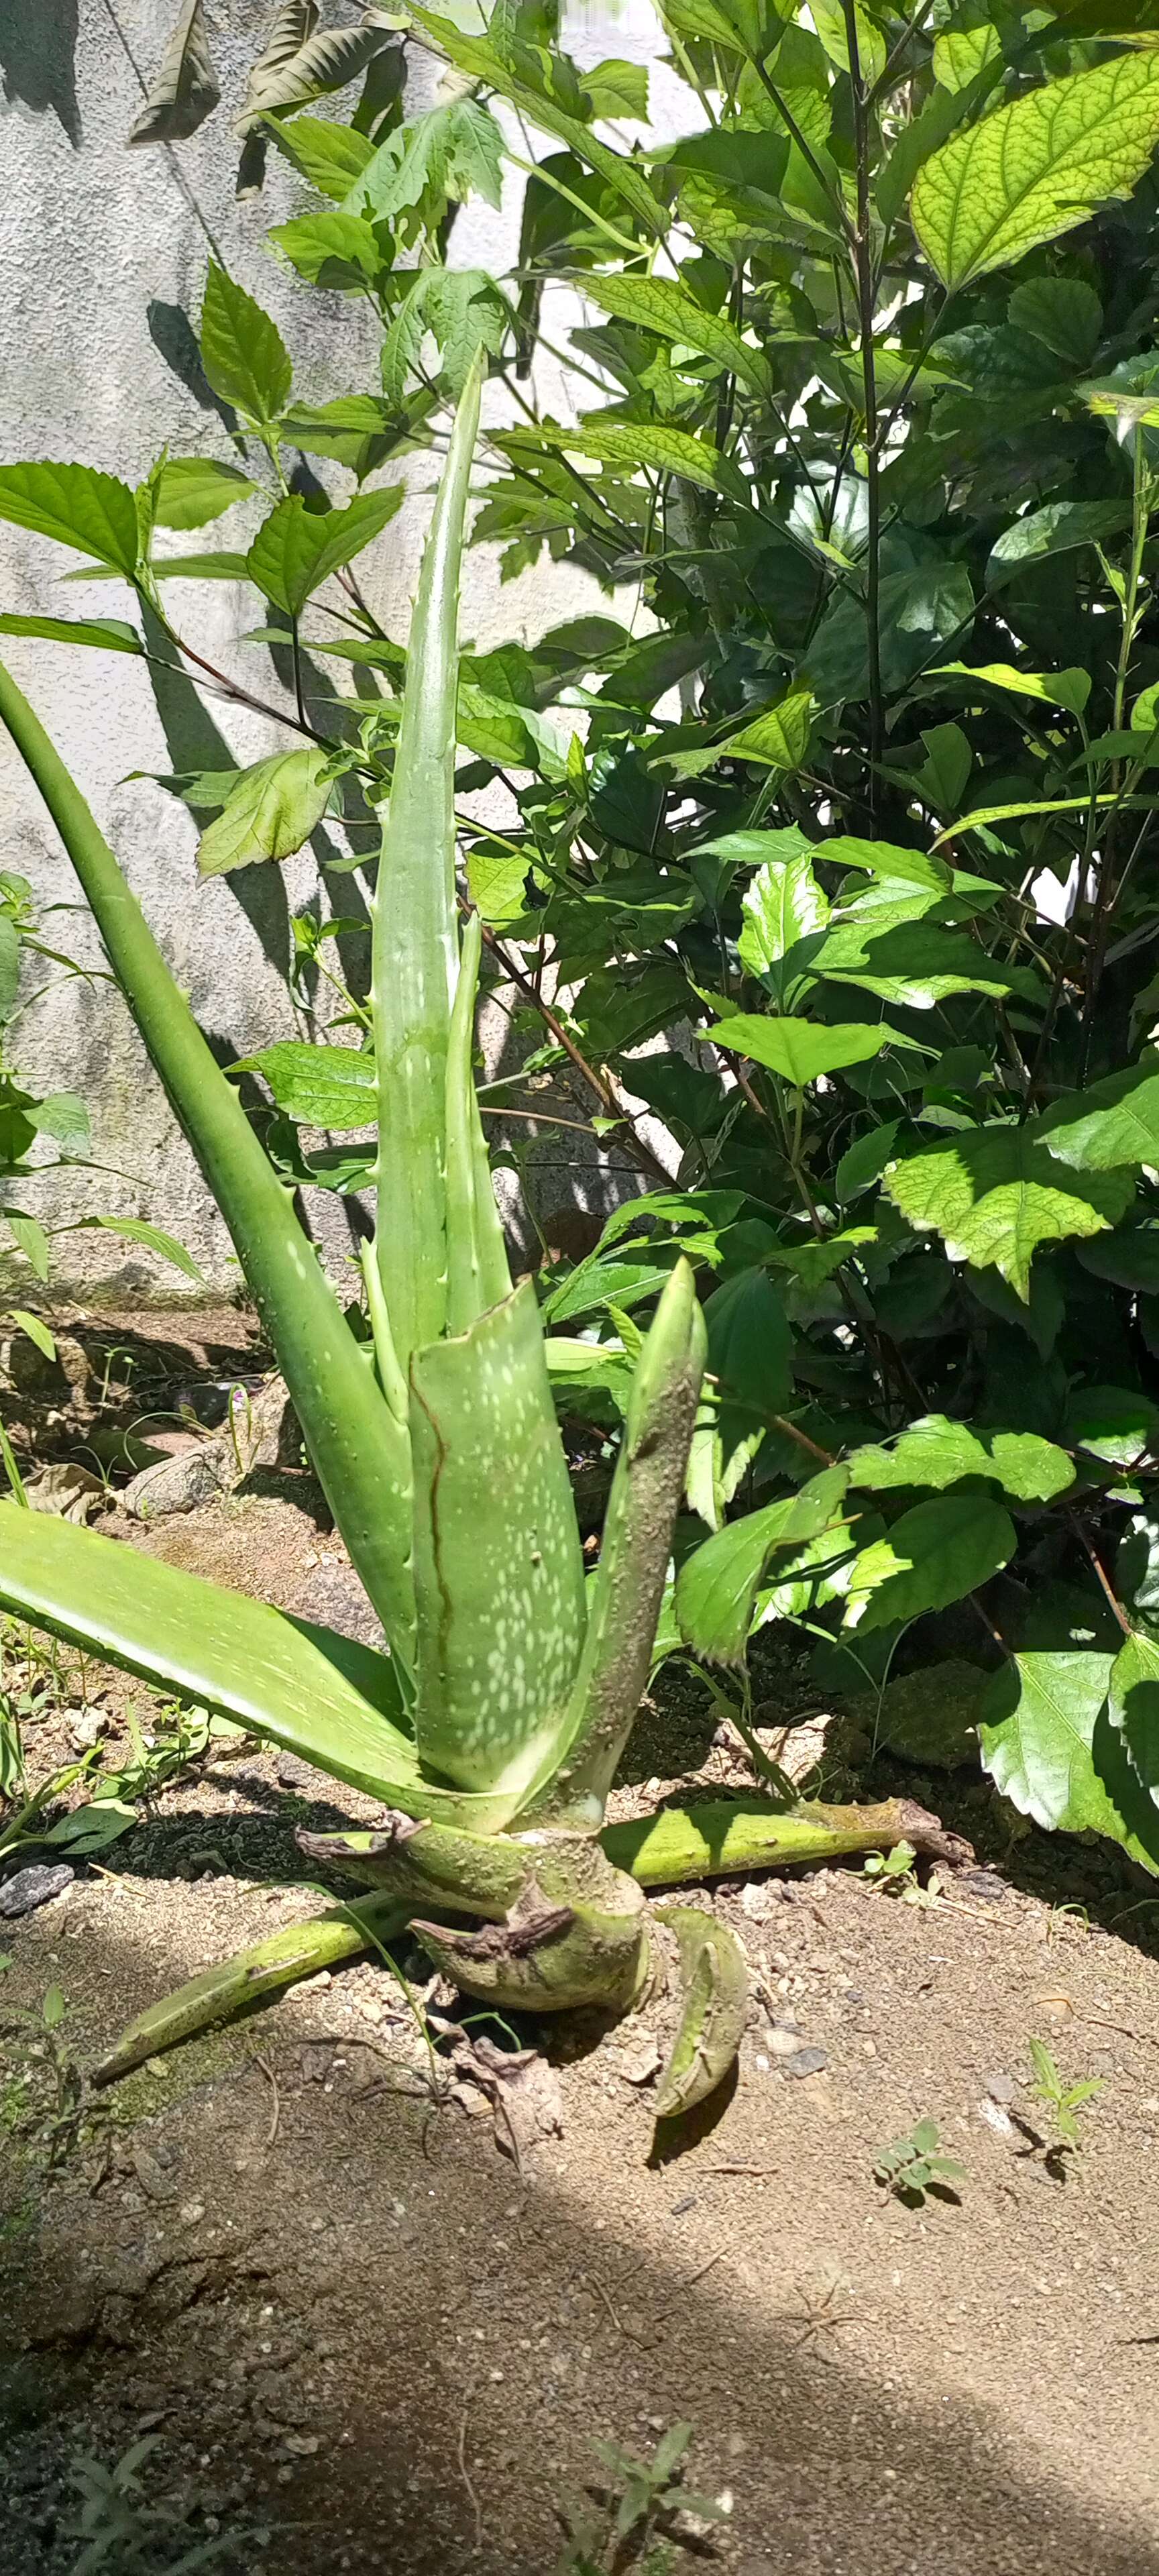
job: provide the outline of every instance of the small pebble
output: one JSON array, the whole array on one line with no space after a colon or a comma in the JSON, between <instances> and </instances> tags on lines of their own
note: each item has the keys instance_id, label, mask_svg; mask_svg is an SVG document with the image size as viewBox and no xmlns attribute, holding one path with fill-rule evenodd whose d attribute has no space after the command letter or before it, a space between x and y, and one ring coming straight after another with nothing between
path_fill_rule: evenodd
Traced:
<instances>
[{"instance_id":1,"label":"small pebble","mask_svg":"<svg viewBox=\"0 0 1159 2576\"><path fill-rule=\"evenodd\" d=\"M828 2052L819 2046L807 2046L797 2049L793 2055L781 2060L781 2071L785 2076L793 2078L804 2078L823 2071L828 2065Z\"/></svg>"}]
</instances>

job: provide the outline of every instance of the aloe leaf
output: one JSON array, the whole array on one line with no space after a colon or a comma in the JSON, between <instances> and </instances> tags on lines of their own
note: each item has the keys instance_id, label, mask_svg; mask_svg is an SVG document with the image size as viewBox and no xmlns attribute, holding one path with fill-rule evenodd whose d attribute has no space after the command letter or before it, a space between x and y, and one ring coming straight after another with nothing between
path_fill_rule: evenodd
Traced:
<instances>
[{"instance_id":1,"label":"aloe leaf","mask_svg":"<svg viewBox=\"0 0 1159 2576\"><path fill-rule=\"evenodd\" d=\"M473 1078L474 1009L481 953L482 924L476 911L467 924L451 1021L446 1080L447 1227L448 1231L447 1322L452 1335L466 1331L479 1315L511 1294L511 1281L502 1226L495 1199Z\"/></svg>"},{"instance_id":2,"label":"aloe leaf","mask_svg":"<svg viewBox=\"0 0 1159 2576\"><path fill-rule=\"evenodd\" d=\"M92 2072L91 2083L100 2088L124 2077L155 2055L229 2019L249 2005L359 1953L373 1941L385 1943L405 1927L405 1914L392 1903L369 1898L354 1911L340 1908L285 1929L201 1973L135 2018Z\"/></svg>"},{"instance_id":3,"label":"aloe leaf","mask_svg":"<svg viewBox=\"0 0 1159 2576\"><path fill-rule=\"evenodd\" d=\"M535 1863L522 1896L504 1921L474 1933L414 1920L410 1930L438 1967L468 1992L507 2010L552 2011L598 2005L614 2011L629 2008L645 1980L649 1956L646 1907L638 1885L608 1863L598 1844L586 1838L544 1837L541 1845L524 1846Z\"/></svg>"},{"instance_id":4,"label":"aloe leaf","mask_svg":"<svg viewBox=\"0 0 1159 2576\"><path fill-rule=\"evenodd\" d=\"M478 419L482 367L475 363L460 401L426 549L409 641L407 679L374 903L372 977L379 1122L376 1253L398 1360L405 1376L414 1349L437 1340L447 1322L446 1090L452 1011L460 967L455 890L453 784L456 737L458 587L465 512Z\"/></svg>"},{"instance_id":5,"label":"aloe leaf","mask_svg":"<svg viewBox=\"0 0 1159 2576\"><path fill-rule=\"evenodd\" d=\"M226 1223L285 1377L309 1451L333 1514L404 1676L413 1661L413 1594L410 1575L409 1447L404 1425L388 1411L292 1208L232 1088L217 1065L93 816L42 726L8 672L0 665L0 714L47 804L92 910L117 980Z\"/></svg>"},{"instance_id":6,"label":"aloe leaf","mask_svg":"<svg viewBox=\"0 0 1159 2576\"><path fill-rule=\"evenodd\" d=\"M0 1607L237 1723L390 1805L484 1833L499 1830L512 1816L514 1797L468 1797L425 1782L406 1722L398 1673L392 1660L351 1640L91 1532L5 1503L0 1506Z\"/></svg>"},{"instance_id":7,"label":"aloe leaf","mask_svg":"<svg viewBox=\"0 0 1159 2576\"><path fill-rule=\"evenodd\" d=\"M419 1639L417 1734L423 1763L431 1772L478 1791L524 1791L554 1756L585 1630L583 1562L533 1287L527 1280L507 1299L481 1316L466 1333L413 1353L410 1418L415 1487L414 1573Z\"/></svg>"},{"instance_id":8,"label":"aloe leaf","mask_svg":"<svg viewBox=\"0 0 1159 2576\"><path fill-rule=\"evenodd\" d=\"M599 1839L608 1858L646 1888L669 1886L720 1876L752 1874L756 1870L815 1863L908 1840L918 1852L943 1860L960 1858L969 1847L942 1829L937 1819L908 1799L895 1799L868 1805L830 1806L808 1800L786 1809L756 1797L733 1800L710 1800L605 1827Z\"/></svg>"},{"instance_id":9,"label":"aloe leaf","mask_svg":"<svg viewBox=\"0 0 1159 2576\"><path fill-rule=\"evenodd\" d=\"M621 1447L607 1507L599 1565L592 1582L585 1645L568 1709L568 1753L524 1818L598 1828L606 1796L646 1685L706 1356L706 1331L690 1265L681 1259L667 1283L635 1371Z\"/></svg>"},{"instance_id":10,"label":"aloe leaf","mask_svg":"<svg viewBox=\"0 0 1159 2576\"><path fill-rule=\"evenodd\" d=\"M680 2024L659 2082L654 2107L658 2120L682 2116L710 2095L727 2076L735 2060L747 2019L749 1980L746 1955L737 1935L702 1909L677 1905L656 1907L656 1916L676 1937L683 1990Z\"/></svg>"}]
</instances>

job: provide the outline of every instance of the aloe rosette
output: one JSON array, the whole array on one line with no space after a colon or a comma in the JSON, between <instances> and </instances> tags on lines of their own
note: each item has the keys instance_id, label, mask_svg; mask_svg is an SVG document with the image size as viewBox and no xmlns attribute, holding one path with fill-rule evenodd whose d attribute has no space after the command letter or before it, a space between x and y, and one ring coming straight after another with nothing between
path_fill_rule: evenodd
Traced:
<instances>
[{"instance_id":1,"label":"aloe rosette","mask_svg":"<svg viewBox=\"0 0 1159 2576\"><path fill-rule=\"evenodd\" d=\"M386 1636L382 1653L10 1501L0 1506L0 1606L284 1746L382 1802L374 1831L301 1838L308 1853L343 1868L375 1894L208 1972L140 2018L101 2071L107 2078L213 2018L405 1924L462 1988L504 2007L632 2006L675 1960L684 1997L679 2031L656 2101L662 2113L689 2108L727 2071L743 2024L747 1987L740 1945L704 1912L680 1906L657 1938L645 1887L897 1839L898 1809L784 1811L758 1800L603 1829L606 1796L646 1683L704 1367L706 1335L690 1267L680 1262L665 1288L637 1364L596 1572L586 1580L533 1281L512 1285L471 1072L481 924L459 925L453 808L459 567L481 389L477 366L460 401L423 566L374 905L372 991L377 1123L376 1230L362 1260L371 1340L355 1339L284 1188L176 985L112 852L26 699L0 668L0 716L31 771L69 853L122 992L230 1232L336 1523Z\"/></svg>"}]
</instances>

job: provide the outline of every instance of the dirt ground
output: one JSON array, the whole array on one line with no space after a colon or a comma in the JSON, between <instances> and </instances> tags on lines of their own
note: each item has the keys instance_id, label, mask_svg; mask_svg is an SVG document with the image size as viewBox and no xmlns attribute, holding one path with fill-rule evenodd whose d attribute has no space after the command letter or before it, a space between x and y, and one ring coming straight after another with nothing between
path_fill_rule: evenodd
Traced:
<instances>
[{"instance_id":1,"label":"dirt ground","mask_svg":"<svg viewBox=\"0 0 1159 2576\"><path fill-rule=\"evenodd\" d=\"M184 2544L232 2534L223 2565L317 2576L552 2576L562 2547L556 2509L597 2473L594 2440L645 2449L678 2417L694 2425L694 2482L732 2507L712 2545L729 2575L1159 2576L1159 2270L1154 2212L1159 2106L1159 1959L1149 1953L1146 1893L1097 1852L1009 1833L1010 1815L971 1779L872 1778L872 1793L903 1784L972 1836L986 1865L946 1879L943 1901L918 1906L874 1890L856 1867L718 1888L711 1901L747 1942L756 1997L736 2083L658 2151L639 2054L614 2030L523 2025L559 2071L564 2127L515 2164L500 2154L486 2105L432 2099L427 2051L397 1980L381 1960L361 1960L148 2067L111 2092L53 2169L21 2120L51 2078L53 2051L14 2016L59 1986L66 2004L55 2060L86 2068L132 2013L200 1966L311 1912L293 1827L367 1814L367 1804L283 1757L215 1743L126 1839L40 1911L3 1927L0 2298L4 2426L0 2486L4 2576L72 2576L68 2464L82 2451L111 2462L145 2432L158 2437L147 2479L183 2515ZM360 1603L339 1543L305 1502L270 1493L147 1527L109 1520L124 1538L339 1626ZM626 1799L680 1777L743 1778L703 1705L685 1693L642 1719ZM906 2208L873 2179L878 2152L926 2114L966 2171L957 2195ZM1079 2156L1046 2157L1028 2049L1031 2032L1046 2038L1066 2079L1101 2077ZM95 1688L114 1742L131 1684Z\"/></svg>"}]
</instances>

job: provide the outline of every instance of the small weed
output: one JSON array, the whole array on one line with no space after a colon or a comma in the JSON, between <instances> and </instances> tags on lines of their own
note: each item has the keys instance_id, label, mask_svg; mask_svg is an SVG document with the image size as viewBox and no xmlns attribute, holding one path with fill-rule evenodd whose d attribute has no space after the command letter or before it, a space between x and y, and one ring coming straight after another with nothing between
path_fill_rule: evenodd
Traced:
<instances>
[{"instance_id":1,"label":"small weed","mask_svg":"<svg viewBox=\"0 0 1159 2576\"><path fill-rule=\"evenodd\" d=\"M0 2121L14 2135L38 2133L50 2168L57 2166L76 2143L84 2111L84 2084L65 2034L68 2008L62 1988L53 1984L47 1990L38 2009L10 2005L0 2021L0 2031L23 2042L22 2061L10 2072L0 2099Z\"/></svg>"},{"instance_id":2,"label":"small weed","mask_svg":"<svg viewBox=\"0 0 1159 2576\"><path fill-rule=\"evenodd\" d=\"M915 1901L920 1899L922 1892L915 1871L916 1851L907 1840L901 1840L886 1853L876 1852L868 1854L863 1864L863 1875L875 1889Z\"/></svg>"},{"instance_id":3,"label":"small weed","mask_svg":"<svg viewBox=\"0 0 1159 2576\"><path fill-rule=\"evenodd\" d=\"M693 2430L688 2423L676 2423L660 2438L650 2462L637 2459L615 2444L599 2442L593 2445L609 2479L606 2486L589 2488L590 2504L560 2514L567 2538L556 2576L619 2576L633 2568L642 2576L667 2576L676 2566L676 2552L701 2541L696 2529L681 2529L682 2517L692 2517L695 2524L727 2518L728 2505L690 2491L683 2483L684 2463Z\"/></svg>"},{"instance_id":4,"label":"small weed","mask_svg":"<svg viewBox=\"0 0 1159 2576\"><path fill-rule=\"evenodd\" d=\"M880 2150L873 2169L876 2179L907 2206L920 2207L931 2190L941 2196L954 2196L953 2185L966 2178L966 2169L958 2162L941 2154L938 2126L932 2118L926 2117L917 2122L910 2132Z\"/></svg>"},{"instance_id":5,"label":"small weed","mask_svg":"<svg viewBox=\"0 0 1159 2576\"><path fill-rule=\"evenodd\" d=\"M85 2543L68 2576L97 2576L97 2571L108 2571L108 2576L170 2576L193 2576L193 2572L219 2563L238 2544L228 2533L197 2542L175 2557L172 2552L187 2532L187 2515L178 2507L148 2500L143 2474L157 2445L156 2435L138 2440L110 2469L92 2454L75 2459L70 2479L79 2496L79 2509L69 2529L70 2536Z\"/></svg>"},{"instance_id":6,"label":"small weed","mask_svg":"<svg viewBox=\"0 0 1159 2576\"><path fill-rule=\"evenodd\" d=\"M1031 2035L1028 2045L1036 2079L1030 2089L1033 2097L1051 2114L1055 2134L1048 2148L1048 2154L1056 2158L1065 2151L1079 2152L1083 2144L1077 2116L1081 2107L1091 2102L1104 2089L1101 2078L1081 2078L1069 2085L1064 2083L1052 2054L1044 2041Z\"/></svg>"}]
</instances>

